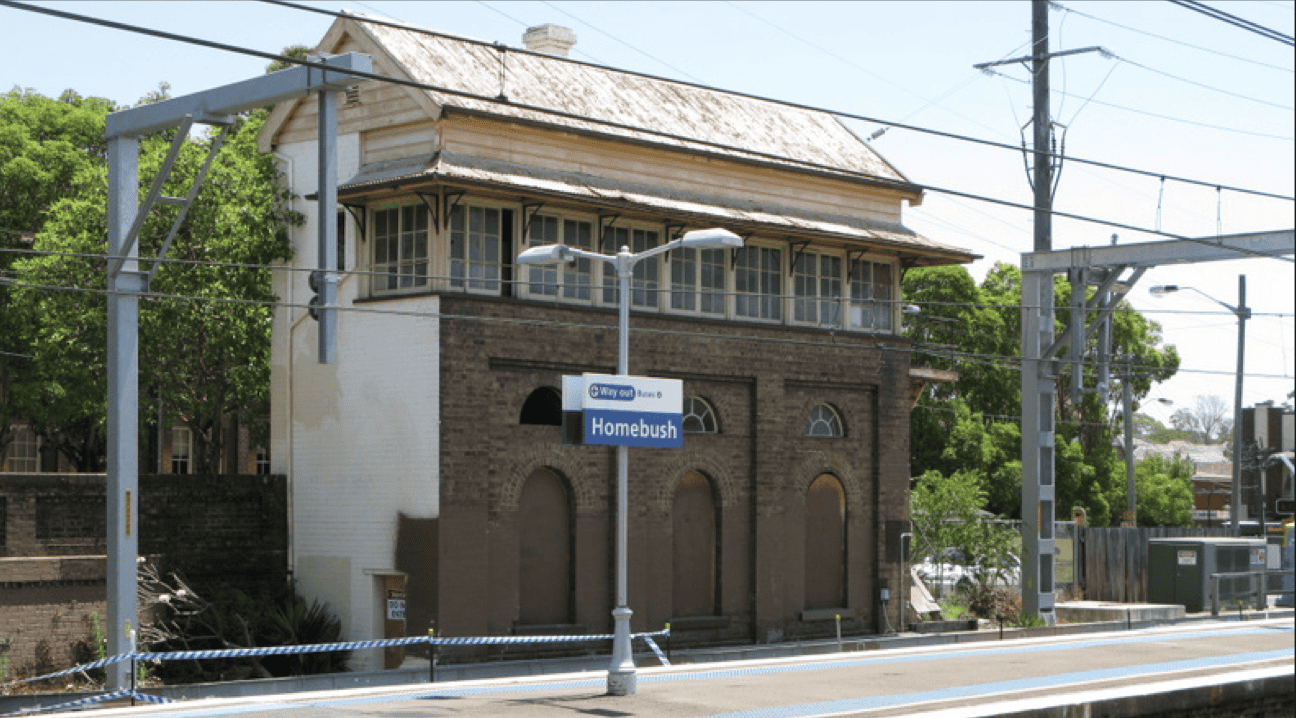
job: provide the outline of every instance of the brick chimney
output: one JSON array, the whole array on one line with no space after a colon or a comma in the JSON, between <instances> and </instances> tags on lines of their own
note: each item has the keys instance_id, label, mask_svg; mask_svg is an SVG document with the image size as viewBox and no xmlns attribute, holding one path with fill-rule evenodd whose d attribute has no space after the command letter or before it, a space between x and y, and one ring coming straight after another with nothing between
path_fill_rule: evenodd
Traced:
<instances>
[{"instance_id":1,"label":"brick chimney","mask_svg":"<svg viewBox=\"0 0 1296 718\"><path fill-rule=\"evenodd\" d=\"M577 42L577 37L571 29L553 24L546 24L536 27L528 28L522 39L526 49L558 57L567 57L570 50Z\"/></svg>"}]
</instances>

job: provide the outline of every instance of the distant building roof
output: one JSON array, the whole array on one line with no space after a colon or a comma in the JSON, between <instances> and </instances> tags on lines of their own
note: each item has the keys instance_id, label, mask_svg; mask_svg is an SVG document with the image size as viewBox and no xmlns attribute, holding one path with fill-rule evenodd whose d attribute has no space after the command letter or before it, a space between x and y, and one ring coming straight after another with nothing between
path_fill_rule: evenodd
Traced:
<instances>
[{"instance_id":1,"label":"distant building roof","mask_svg":"<svg viewBox=\"0 0 1296 718\"><path fill-rule=\"evenodd\" d=\"M1213 464L1224 464L1231 467L1230 463L1224 457L1225 444L1198 444L1181 440L1176 440L1163 444L1155 444L1136 438L1134 442L1136 459L1141 459L1153 454L1157 454L1168 458L1178 454L1193 461L1194 465ZM1224 474L1231 475L1231 468Z\"/></svg>"}]
</instances>

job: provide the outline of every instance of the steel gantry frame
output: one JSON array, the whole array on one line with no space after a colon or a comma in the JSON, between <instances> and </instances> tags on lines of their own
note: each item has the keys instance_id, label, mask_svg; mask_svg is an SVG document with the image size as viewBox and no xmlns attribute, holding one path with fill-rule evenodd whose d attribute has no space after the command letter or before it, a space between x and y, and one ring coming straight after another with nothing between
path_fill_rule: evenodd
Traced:
<instances>
[{"instance_id":1,"label":"steel gantry frame","mask_svg":"<svg viewBox=\"0 0 1296 718\"><path fill-rule=\"evenodd\" d=\"M108 236L107 367L108 374L107 451L107 652L114 656L132 651L137 618L138 493L138 325L140 296L149 291L149 285L182 222L236 114L317 93L319 105L319 266L326 274L321 298L320 363L331 363L335 356L336 222L336 146L337 92L357 83L349 71L370 73L373 65L369 55L349 53L221 87L112 113L107 117L105 134L108 144L107 232ZM186 197L164 197L161 189L194 123L223 128ZM140 269L139 232L149 211L158 204L180 206L180 211L147 274ZM142 205L139 199L139 148L141 136L177 127L177 135ZM119 662L106 668L109 689L118 690L129 687L129 662Z\"/></svg>"},{"instance_id":2,"label":"steel gantry frame","mask_svg":"<svg viewBox=\"0 0 1296 718\"><path fill-rule=\"evenodd\" d=\"M1111 316L1121 300L1149 268L1154 266L1291 255L1296 253L1296 231L1284 230L1189 240L1177 240L1035 252L1022 255L1022 478L1022 586L1024 611L1051 624L1054 620L1054 593L1053 578L1055 497L1054 488L1054 395L1057 377L1070 368L1073 396L1089 390L1083 386L1083 358L1087 344L1100 331L1096 363L1099 369L1097 391L1107 392L1110 378ZM1055 340L1053 275L1066 272L1072 283L1070 324ZM1090 286L1097 287L1093 297L1086 298ZM1063 349L1068 350L1065 361L1058 358Z\"/></svg>"}]
</instances>

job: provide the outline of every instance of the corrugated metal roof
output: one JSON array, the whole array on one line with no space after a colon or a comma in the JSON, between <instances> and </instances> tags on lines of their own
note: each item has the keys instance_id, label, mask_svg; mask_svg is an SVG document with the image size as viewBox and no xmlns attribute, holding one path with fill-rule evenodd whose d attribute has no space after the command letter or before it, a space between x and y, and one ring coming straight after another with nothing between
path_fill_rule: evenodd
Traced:
<instances>
[{"instance_id":1,"label":"corrugated metal roof","mask_svg":"<svg viewBox=\"0 0 1296 718\"><path fill-rule=\"evenodd\" d=\"M923 264L970 261L976 256L963 249L935 242L900 225L853 218L814 218L755 208L743 208L711 198L668 197L590 176L556 172L442 152L362 167L358 174L339 186L339 195L353 195L384 186L425 181L465 182L496 187L509 187L523 192L565 197L610 205L637 207L648 213L667 213L704 218L723 224L752 226L764 232L787 232L810 233L912 253L924 257Z\"/></svg>"},{"instance_id":2,"label":"corrugated metal roof","mask_svg":"<svg viewBox=\"0 0 1296 718\"><path fill-rule=\"evenodd\" d=\"M344 20L385 48L415 81L492 98L504 93L512 103L546 108L574 116L564 117L499 103L426 90L430 99L441 106L462 107L481 112L631 138L659 144L777 162L766 155L864 174L882 180L909 184L909 180L830 114L803 109L683 83L662 80L548 56L531 54L473 41L360 22ZM589 118L676 135L677 139L577 119ZM740 150L723 150L703 143L714 143Z\"/></svg>"}]
</instances>

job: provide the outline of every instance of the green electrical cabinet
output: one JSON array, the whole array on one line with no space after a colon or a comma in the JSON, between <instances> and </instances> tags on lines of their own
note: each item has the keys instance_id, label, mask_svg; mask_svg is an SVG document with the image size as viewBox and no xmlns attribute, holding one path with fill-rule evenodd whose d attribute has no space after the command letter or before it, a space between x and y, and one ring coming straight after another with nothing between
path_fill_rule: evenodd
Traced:
<instances>
[{"instance_id":1,"label":"green electrical cabinet","mask_svg":"<svg viewBox=\"0 0 1296 718\"><path fill-rule=\"evenodd\" d=\"M1148 553L1148 600L1152 603L1184 605L1186 612L1200 612L1211 608L1211 575L1219 573L1243 573L1263 570L1265 558L1265 541L1260 539L1201 537L1149 538ZM1220 597L1222 606L1233 606L1239 600L1254 602L1254 584L1249 577L1220 578Z\"/></svg>"}]
</instances>

